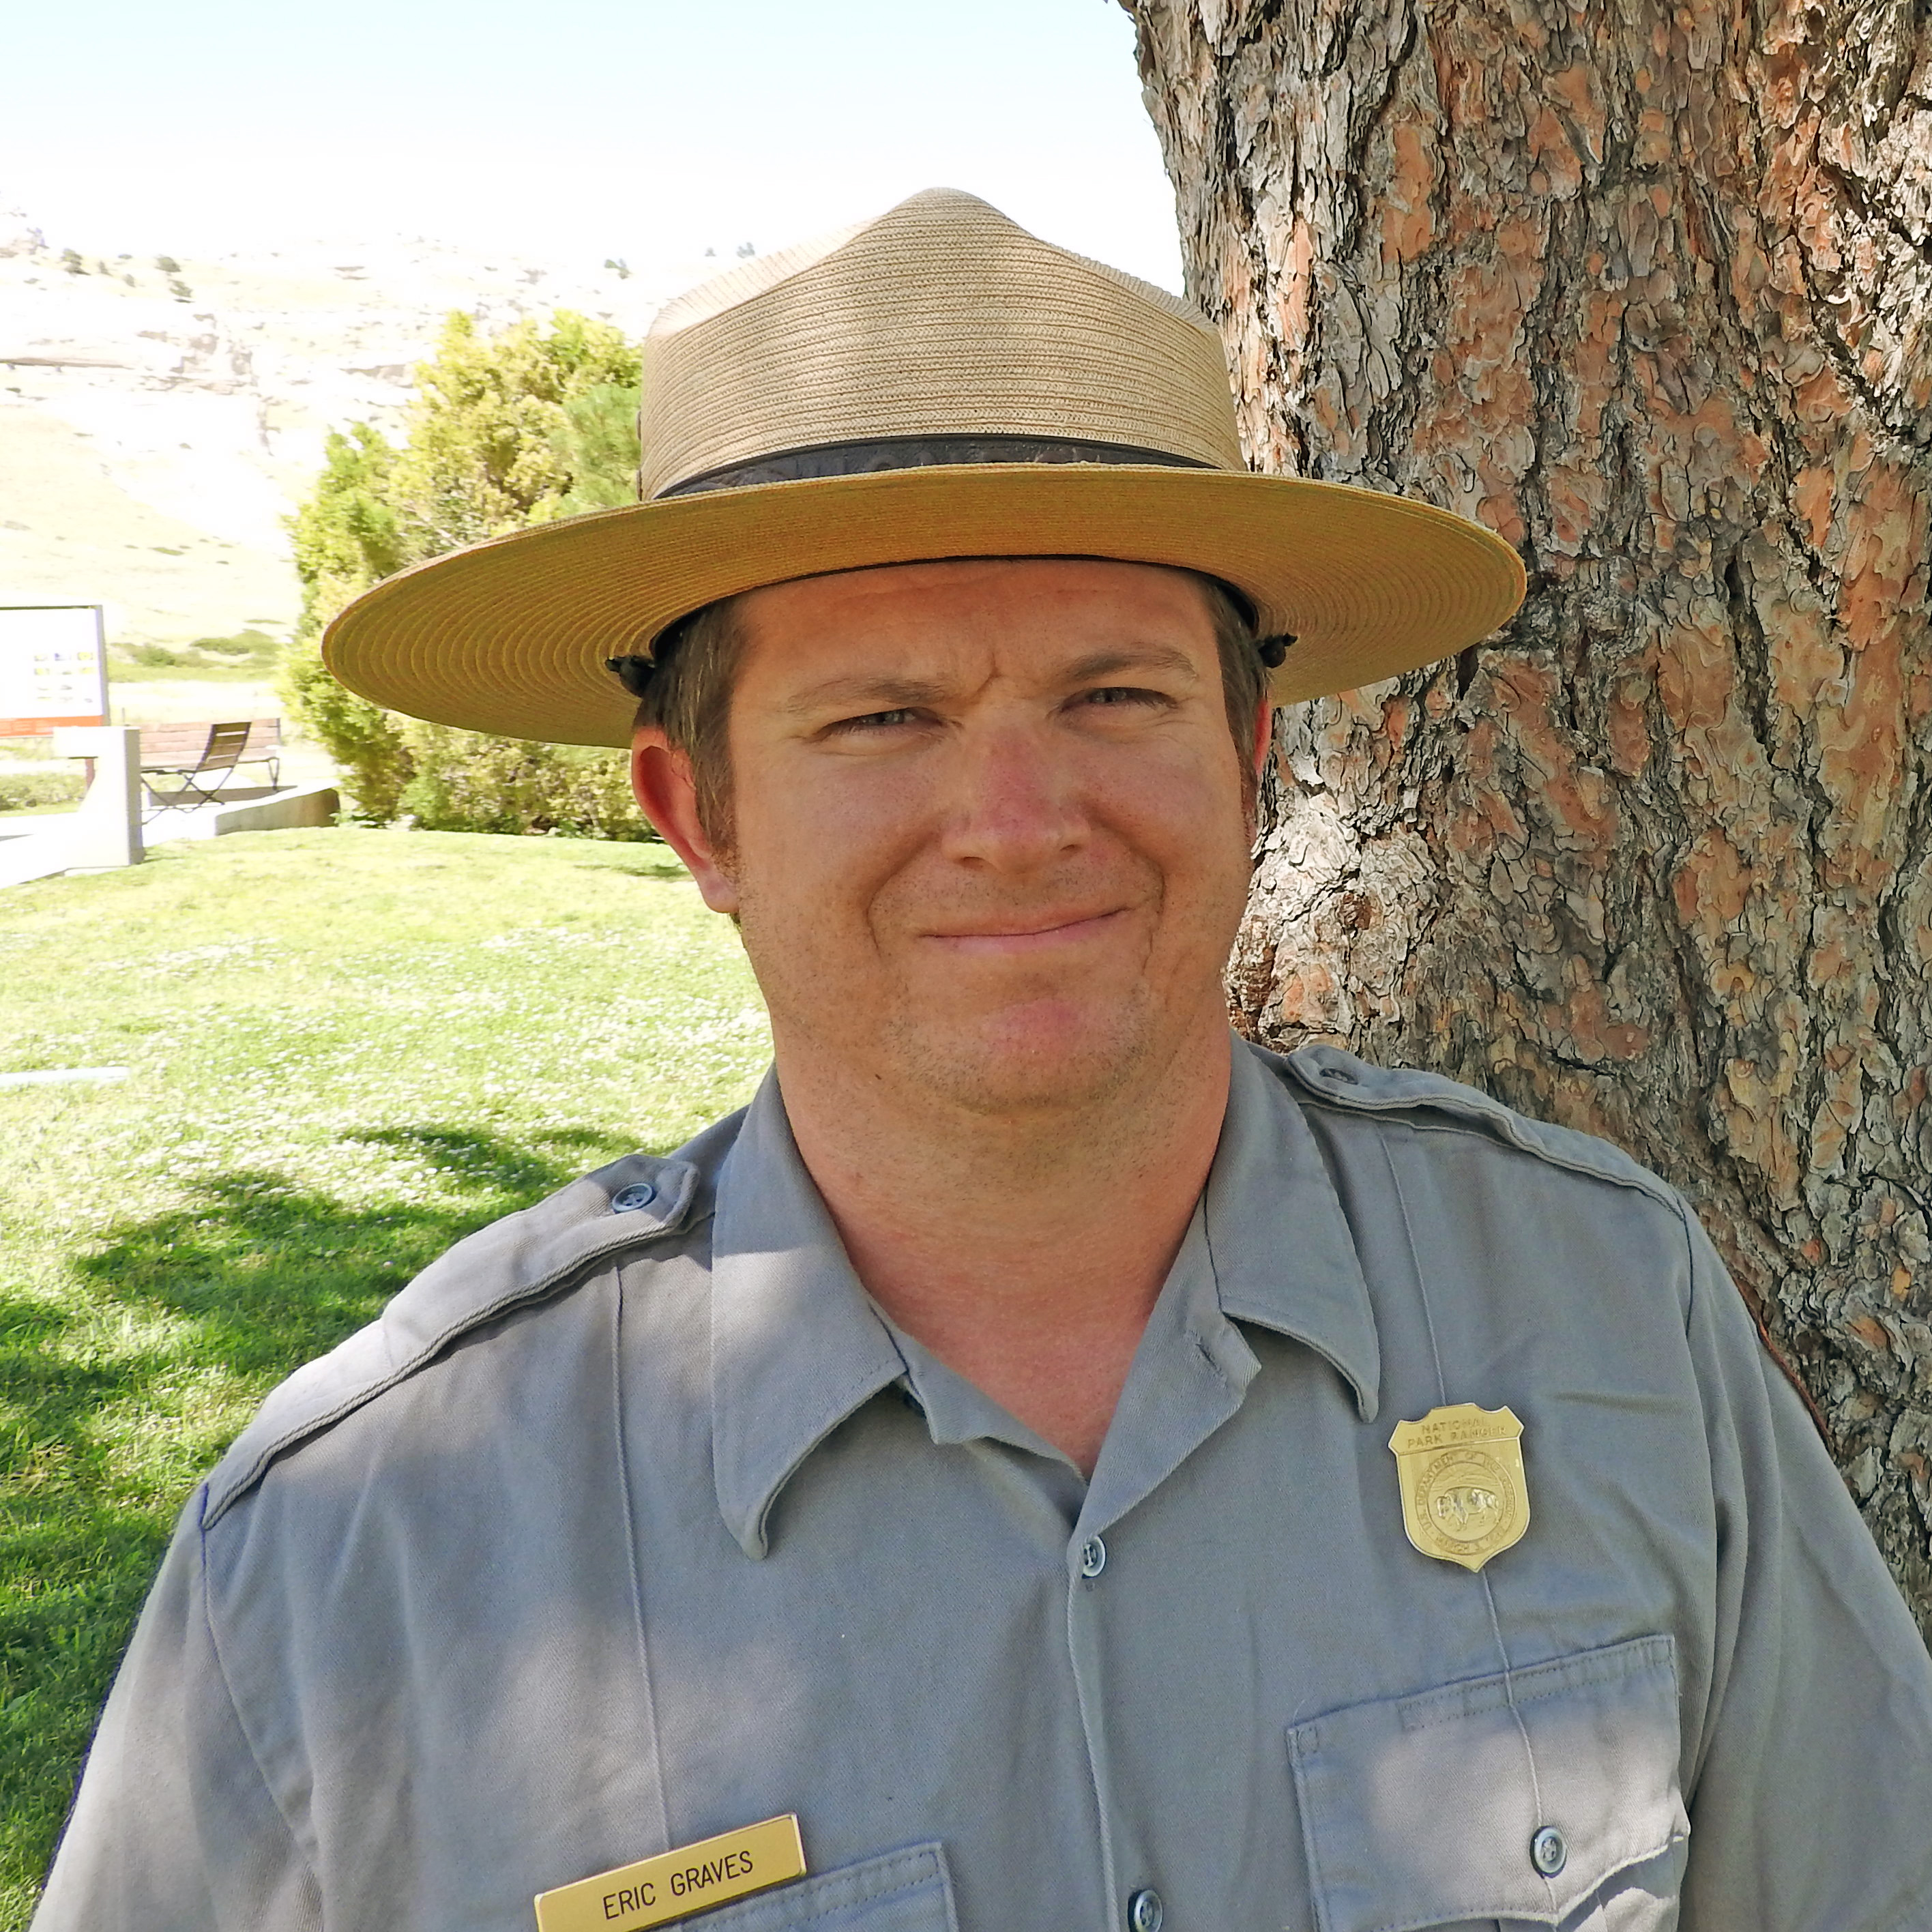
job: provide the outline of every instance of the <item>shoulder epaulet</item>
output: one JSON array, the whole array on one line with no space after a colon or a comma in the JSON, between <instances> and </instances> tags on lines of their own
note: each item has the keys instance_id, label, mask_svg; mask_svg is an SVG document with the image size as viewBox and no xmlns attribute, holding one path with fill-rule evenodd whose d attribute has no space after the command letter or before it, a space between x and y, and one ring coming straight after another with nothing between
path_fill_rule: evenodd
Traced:
<instances>
[{"instance_id":1,"label":"shoulder epaulet","mask_svg":"<svg viewBox=\"0 0 1932 1932\"><path fill-rule=\"evenodd\" d=\"M692 1220L703 1166L691 1156L734 1118L670 1159L634 1154L591 1173L528 1208L503 1217L458 1242L396 1294L377 1318L279 1384L230 1447L207 1481L201 1521L211 1524L258 1481L273 1460L422 1370L460 1337L500 1316L562 1292L593 1266L619 1252L674 1234Z\"/></svg>"},{"instance_id":2,"label":"shoulder epaulet","mask_svg":"<svg viewBox=\"0 0 1932 1932\"><path fill-rule=\"evenodd\" d=\"M1432 1113L1443 1115L1552 1165L1646 1192L1678 1213L1684 1211L1681 1198L1668 1184L1607 1141L1526 1116L1476 1089L1430 1072L1378 1067L1330 1044L1310 1044L1276 1061L1287 1075L1317 1100L1347 1110L1379 1114Z\"/></svg>"}]
</instances>

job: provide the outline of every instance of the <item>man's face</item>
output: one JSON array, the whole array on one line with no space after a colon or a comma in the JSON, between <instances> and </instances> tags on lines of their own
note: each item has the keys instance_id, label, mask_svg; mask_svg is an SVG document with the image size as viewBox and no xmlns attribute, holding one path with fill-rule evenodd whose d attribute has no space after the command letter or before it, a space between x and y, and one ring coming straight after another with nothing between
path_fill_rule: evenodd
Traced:
<instances>
[{"instance_id":1,"label":"man's face","mask_svg":"<svg viewBox=\"0 0 1932 1932\"><path fill-rule=\"evenodd\" d=\"M1098 1099L1226 1023L1221 974L1246 894L1250 860L1243 761L1256 752L1231 740L1212 621L1196 580L1157 567L1098 561L968 561L877 568L772 586L741 601L746 636L729 716L734 845L694 866L712 905L735 914L770 1011L781 1059L832 1055L846 1074L998 1114Z\"/></svg>"}]
</instances>

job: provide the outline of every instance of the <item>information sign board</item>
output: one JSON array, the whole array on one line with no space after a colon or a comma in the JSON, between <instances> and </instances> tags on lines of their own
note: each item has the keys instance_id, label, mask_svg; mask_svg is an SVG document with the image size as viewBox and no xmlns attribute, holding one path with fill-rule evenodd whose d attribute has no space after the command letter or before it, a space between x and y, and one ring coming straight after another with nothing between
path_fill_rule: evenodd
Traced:
<instances>
[{"instance_id":1,"label":"information sign board","mask_svg":"<svg viewBox=\"0 0 1932 1932\"><path fill-rule=\"evenodd\" d=\"M0 735L38 734L63 726L101 725L108 722L106 662L101 606L93 605L0 606Z\"/></svg>"}]
</instances>

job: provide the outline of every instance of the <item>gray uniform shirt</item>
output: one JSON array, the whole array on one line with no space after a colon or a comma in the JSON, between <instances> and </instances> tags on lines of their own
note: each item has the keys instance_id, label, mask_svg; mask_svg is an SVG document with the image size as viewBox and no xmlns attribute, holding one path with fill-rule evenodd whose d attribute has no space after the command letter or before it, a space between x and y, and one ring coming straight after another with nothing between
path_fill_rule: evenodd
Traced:
<instances>
[{"instance_id":1,"label":"gray uniform shirt","mask_svg":"<svg viewBox=\"0 0 1932 1932\"><path fill-rule=\"evenodd\" d=\"M776 1085L671 1159L624 1160L454 1248L364 1331L284 1384L189 1504L110 1701L37 1924L43 1932L531 1930L532 1894L785 1811L799 1814L812 1876L697 1922L735 1932L1103 1932L1164 1919L1166 1932L1372 1932L1504 1922L1637 1932L1895 1932L1932 1926L1932 1669L1834 1470L1695 1222L1670 1190L1602 1143L1529 1121L1452 1084L1310 1048L1286 1060L1239 1048L1223 1136L1202 1201L1141 1344L1092 1480L882 1320L857 1282L792 1142ZM1388 1438L1396 1422L1464 1401L1520 1417L1532 1516L1526 1535L1474 1574L1410 1546Z\"/></svg>"}]
</instances>

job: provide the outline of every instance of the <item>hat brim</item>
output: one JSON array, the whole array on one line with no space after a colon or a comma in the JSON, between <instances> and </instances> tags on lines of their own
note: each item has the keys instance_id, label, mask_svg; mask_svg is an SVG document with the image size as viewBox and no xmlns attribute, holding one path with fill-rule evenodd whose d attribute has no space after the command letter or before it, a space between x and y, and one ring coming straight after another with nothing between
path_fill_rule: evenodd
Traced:
<instances>
[{"instance_id":1,"label":"hat brim","mask_svg":"<svg viewBox=\"0 0 1932 1932\"><path fill-rule=\"evenodd\" d=\"M1239 473L1148 466L1020 464L907 470L765 484L658 500L533 526L417 566L382 582L346 608L327 629L325 661L347 688L387 707L439 722L505 736L583 745L627 746L636 703L604 665L609 657L643 652L663 628L698 607L747 590L809 576L902 562L982 556L1085 556L1170 566L1220 578L1252 600L1264 632L1294 633L1298 640L1271 679L1276 701L1288 704L1356 688L1460 652L1497 628L1521 603L1526 577L1515 550L1492 532L1433 506L1348 486Z\"/></svg>"}]
</instances>

